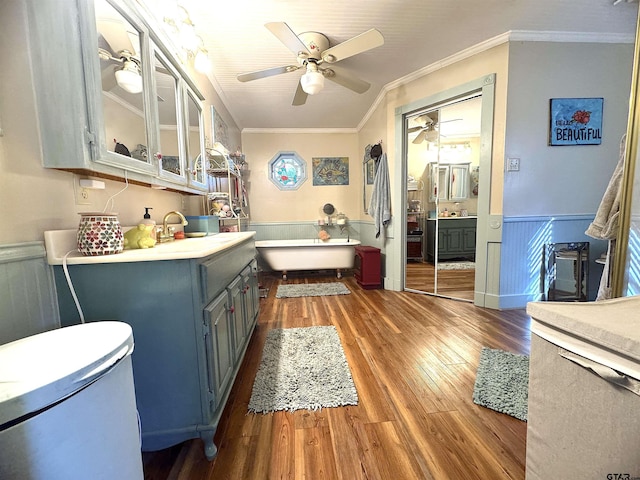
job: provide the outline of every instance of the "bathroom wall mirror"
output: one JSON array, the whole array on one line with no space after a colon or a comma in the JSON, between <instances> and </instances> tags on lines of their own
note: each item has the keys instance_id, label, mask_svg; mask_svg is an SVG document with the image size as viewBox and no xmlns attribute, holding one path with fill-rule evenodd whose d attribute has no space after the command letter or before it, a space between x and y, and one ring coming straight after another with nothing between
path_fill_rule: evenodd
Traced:
<instances>
[{"instance_id":1,"label":"bathroom wall mirror","mask_svg":"<svg viewBox=\"0 0 640 480\"><path fill-rule=\"evenodd\" d=\"M468 163L463 165L450 165L449 192L449 199L453 201L462 201L467 199L469 195L469 167Z\"/></svg>"},{"instance_id":2,"label":"bathroom wall mirror","mask_svg":"<svg viewBox=\"0 0 640 480\"><path fill-rule=\"evenodd\" d=\"M373 186L375 175L375 167L376 161L371 156L371 151L372 145L367 145L365 148L365 152L363 164L363 171L362 175L363 183L363 208L365 213L368 213L369 205L373 190Z\"/></svg>"}]
</instances>

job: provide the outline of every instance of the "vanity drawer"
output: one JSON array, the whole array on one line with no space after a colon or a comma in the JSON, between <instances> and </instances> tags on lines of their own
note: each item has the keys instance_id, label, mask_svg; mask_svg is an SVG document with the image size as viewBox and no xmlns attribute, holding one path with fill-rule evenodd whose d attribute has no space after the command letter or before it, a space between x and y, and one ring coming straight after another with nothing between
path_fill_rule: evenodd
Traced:
<instances>
[{"instance_id":1,"label":"vanity drawer","mask_svg":"<svg viewBox=\"0 0 640 480\"><path fill-rule=\"evenodd\" d=\"M252 239L225 251L222 253L213 255L204 259L199 265L200 273L200 284L201 300L203 305L207 304L233 280L243 268L251 262L255 257L255 243Z\"/></svg>"}]
</instances>

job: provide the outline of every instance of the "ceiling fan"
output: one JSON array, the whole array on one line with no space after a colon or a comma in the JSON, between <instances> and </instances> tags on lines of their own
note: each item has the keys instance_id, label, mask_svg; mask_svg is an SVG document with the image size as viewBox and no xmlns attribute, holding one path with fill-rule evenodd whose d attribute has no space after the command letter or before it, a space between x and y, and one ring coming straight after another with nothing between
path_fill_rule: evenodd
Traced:
<instances>
[{"instance_id":1,"label":"ceiling fan","mask_svg":"<svg viewBox=\"0 0 640 480\"><path fill-rule=\"evenodd\" d=\"M417 117L413 120L422 125L409 128L408 133L419 131L418 135L414 139L411 143L418 144L424 141L433 142L437 141L440 136L446 137L439 132L439 124L444 123L463 120L460 118L447 120L439 122L437 112L431 112L430 115L424 114Z\"/></svg>"},{"instance_id":2,"label":"ceiling fan","mask_svg":"<svg viewBox=\"0 0 640 480\"><path fill-rule=\"evenodd\" d=\"M316 32L306 32L296 35L285 22L271 22L264 26L296 55L296 64L287 65L238 75L237 80L245 82L305 69L306 73L301 76L291 105L298 106L305 104L308 95L314 95L322 90L325 78L360 94L365 92L371 87L369 83L332 67L327 69L323 64L333 64L337 62L380 46L384 44L384 39L381 33L374 28L330 48L329 41L324 34Z\"/></svg>"},{"instance_id":3,"label":"ceiling fan","mask_svg":"<svg viewBox=\"0 0 640 480\"><path fill-rule=\"evenodd\" d=\"M139 45L139 38L137 32L130 32L125 23L122 19L110 17L102 17L97 20L98 32L98 55L101 61L102 80L103 90L109 91L117 85L129 93L140 93L142 89L141 62L137 50L134 45Z\"/></svg>"}]
</instances>

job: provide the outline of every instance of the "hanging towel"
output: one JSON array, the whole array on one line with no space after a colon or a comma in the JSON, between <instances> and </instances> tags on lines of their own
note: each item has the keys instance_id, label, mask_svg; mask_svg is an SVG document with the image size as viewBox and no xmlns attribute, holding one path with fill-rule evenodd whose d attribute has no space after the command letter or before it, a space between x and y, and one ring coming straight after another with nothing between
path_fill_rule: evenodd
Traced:
<instances>
[{"instance_id":1,"label":"hanging towel","mask_svg":"<svg viewBox=\"0 0 640 480\"><path fill-rule=\"evenodd\" d=\"M624 144L625 138L624 135L621 142L620 157L597 211L594 220L589 226L585 232L585 234L593 238L604 240L609 240L613 239L617 236L618 224L618 220L621 196L621 185L623 176L625 152Z\"/></svg>"},{"instance_id":2,"label":"hanging towel","mask_svg":"<svg viewBox=\"0 0 640 480\"><path fill-rule=\"evenodd\" d=\"M589 226L585 232L585 234L593 238L603 240L608 240L608 247L604 266L598 291L596 298L597 301L612 298L611 283L611 276L612 268L611 264L615 251L621 195L622 188L621 187L623 177L626 142L626 133L622 138L620 144L620 155L619 159L597 211L594 220Z\"/></svg>"},{"instance_id":3,"label":"hanging towel","mask_svg":"<svg viewBox=\"0 0 640 480\"><path fill-rule=\"evenodd\" d=\"M390 205L390 184L386 153L382 153L379 159L374 179L372 195L368 209L368 214L372 216L375 222L376 238L380 236L382 229L387 227L391 218Z\"/></svg>"}]
</instances>

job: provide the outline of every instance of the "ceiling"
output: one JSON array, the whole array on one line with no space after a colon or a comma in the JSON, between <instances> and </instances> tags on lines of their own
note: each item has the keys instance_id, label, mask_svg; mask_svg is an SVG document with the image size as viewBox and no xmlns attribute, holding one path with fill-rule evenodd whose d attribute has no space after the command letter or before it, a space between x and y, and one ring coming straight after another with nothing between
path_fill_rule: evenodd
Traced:
<instances>
[{"instance_id":1,"label":"ceiling","mask_svg":"<svg viewBox=\"0 0 640 480\"><path fill-rule=\"evenodd\" d=\"M207 48L213 65L210 79L240 129L328 128L332 129L357 128L386 85L394 82L401 83L403 78L467 49L512 31L538 38L558 38L563 31L564 38L609 41L634 41L638 7L637 0L595 0L423 0L326 0L314 2L295 0L241 0L222 2L199 0L182 0ZM363 94L357 94L332 82L325 82L325 88L300 107L291 104L302 70L244 83L237 81L237 74L296 63L294 54L264 27L267 22L286 22L294 32L316 31L325 34L333 46L375 27L384 35L385 45L338 62L336 66L370 83L372 87Z\"/></svg>"}]
</instances>

